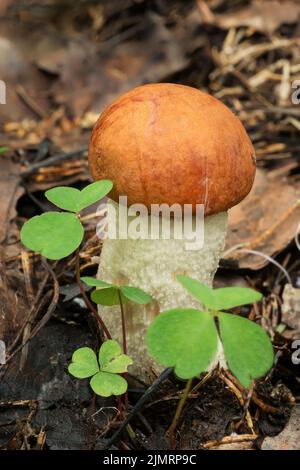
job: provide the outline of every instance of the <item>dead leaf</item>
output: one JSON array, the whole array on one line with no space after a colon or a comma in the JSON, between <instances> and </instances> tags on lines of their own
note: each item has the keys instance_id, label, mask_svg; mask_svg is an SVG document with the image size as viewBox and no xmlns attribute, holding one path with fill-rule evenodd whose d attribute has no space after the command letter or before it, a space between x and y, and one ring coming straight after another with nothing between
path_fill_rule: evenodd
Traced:
<instances>
[{"instance_id":1,"label":"dead leaf","mask_svg":"<svg viewBox=\"0 0 300 470\"><path fill-rule=\"evenodd\" d=\"M264 439L261 449L264 450L300 450L300 406L293 407L290 419L286 427L281 433L274 437L268 437Z\"/></svg>"},{"instance_id":2,"label":"dead leaf","mask_svg":"<svg viewBox=\"0 0 300 470\"><path fill-rule=\"evenodd\" d=\"M9 0L1 0L0 9L0 16L3 16L6 12L6 8L7 10Z\"/></svg>"},{"instance_id":3,"label":"dead leaf","mask_svg":"<svg viewBox=\"0 0 300 470\"><path fill-rule=\"evenodd\" d=\"M23 192L19 185L20 181L19 177L20 173L20 169L18 165L14 163L8 158L0 157L0 166L1 170L0 175L0 244L3 243L6 237L8 225L10 221L16 214L15 209L15 205L17 200Z\"/></svg>"},{"instance_id":4,"label":"dead leaf","mask_svg":"<svg viewBox=\"0 0 300 470\"><path fill-rule=\"evenodd\" d=\"M48 105L47 99L45 97L45 89L47 89L46 80L29 60L23 54L16 45L6 38L0 37L0 77L6 84L6 104L0 106L0 122L17 121L26 118L36 117L36 114L31 105L26 104L26 98L24 101L24 96L27 96L27 101L35 104L41 109L46 110ZM22 87L23 93L23 99L18 92L18 87Z\"/></svg>"},{"instance_id":5,"label":"dead leaf","mask_svg":"<svg viewBox=\"0 0 300 470\"><path fill-rule=\"evenodd\" d=\"M288 336L293 338L297 338L300 333L300 288L294 288L291 284L286 284L283 291L282 298L282 304L281 311L282 315L281 319L282 323L284 323L294 331L288 332ZM284 333L282 335L286 336Z\"/></svg>"},{"instance_id":6,"label":"dead leaf","mask_svg":"<svg viewBox=\"0 0 300 470\"><path fill-rule=\"evenodd\" d=\"M297 23L300 12L300 7L299 3L291 0L253 0L250 6L240 9L231 13L214 16L214 22L220 27L224 29L239 28L237 27L245 26L250 27L257 31L270 34L274 33L281 25L286 24Z\"/></svg>"},{"instance_id":7,"label":"dead leaf","mask_svg":"<svg viewBox=\"0 0 300 470\"><path fill-rule=\"evenodd\" d=\"M272 177L272 173L258 169L253 187L246 199L229 211L229 226L225 252L225 258L233 262L237 262L240 268L260 269L268 263L268 260L263 257L244 253L239 253L239 250L229 251L233 248L243 244L243 248L260 252L268 256L273 256L284 249L295 236L300 219L300 208L296 201L299 196L299 192L282 177Z\"/></svg>"},{"instance_id":8,"label":"dead leaf","mask_svg":"<svg viewBox=\"0 0 300 470\"><path fill-rule=\"evenodd\" d=\"M67 105L74 116L80 117L88 111L98 113L117 96L131 88L145 83L159 81L185 67L189 63L180 40L178 41L157 15L151 15L145 19L144 24L138 25L139 29L144 31L144 39L140 42L134 40L117 43L117 39L113 38L101 44L93 44L87 39L73 40L69 42L64 56L60 55L58 50L56 56L52 50L52 56L64 61L58 65L49 64L45 66L46 57L43 58L43 62L39 61L39 65L49 69L52 67L61 68L61 75L53 90L56 101L61 105Z\"/></svg>"}]
</instances>

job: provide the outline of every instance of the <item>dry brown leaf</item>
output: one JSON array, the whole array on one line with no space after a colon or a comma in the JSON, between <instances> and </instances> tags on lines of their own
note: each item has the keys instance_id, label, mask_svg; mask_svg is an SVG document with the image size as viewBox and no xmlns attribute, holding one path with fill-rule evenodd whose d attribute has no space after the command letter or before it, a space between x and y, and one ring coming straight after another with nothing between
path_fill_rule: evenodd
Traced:
<instances>
[{"instance_id":1,"label":"dry brown leaf","mask_svg":"<svg viewBox=\"0 0 300 470\"><path fill-rule=\"evenodd\" d=\"M45 91L47 88L47 81L23 54L19 48L11 41L3 37L0 37L0 77L6 84L6 105L0 105L0 122L17 121L26 118L36 117L35 106L42 110L43 113L47 109L48 103L45 97Z\"/></svg>"},{"instance_id":2,"label":"dry brown leaf","mask_svg":"<svg viewBox=\"0 0 300 470\"><path fill-rule=\"evenodd\" d=\"M229 226L225 252L225 258L236 263L237 261L240 268L260 269L268 263L268 260L261 256L250 254L241 253L237 250L231 252L227 250L244 243L244 248L261 252L265 255L272 256L284 249L295 236L300 219L300 208L297 204L299 193L285 178L279 177L273 177L272 174L260 169L257 172L254 185L250 193L246 199L229 211Z\"/></svg>"},{"instance_id":3,"label":"dry brown leaf","mask_svg":"<svg viewBox=\"0 0 300 470\"><path fill-rule=\"evenodd\" d=\"M300 406L298 405L293 408L290 419L287 425L281 433L274 437L268 437L264 439L262 446L262 450L300 450Z\"/></svg>"},{"instance_id":4,"label":"dry brown leaf","mask_svg":"<svg viewBox=\"0 0 300 470\"><path fill-rule=\"evenodd\" d=\"M8 158L0 157L0 244L3 243L6 237L8 225L10 221L15 215L15 205L17 200L21 195L23 191L19 185L20 179L19 181L20 170L19 166L15 164L10 160Z\"/></svg>"},{"instance_id":5,"label":"dry brown leaf","mask_svg":"<svg viewBox=\"0 0 300 470\"><path fill-rule=\"evenodd\" d=\"M141 43L136 40L114 43L117 39L113 38L102 44L94 44L85 39L70 41L64 55L56 54L52 51L48 61L45 55L43 61L39 60L39 65L46 69L61 68L61 75L53 90L56 101L60 104L67 105L75 117L82 116L88 111L99 112L116 97L129 89L144 83L160 81L167 76L180 70L187 65L188 61L181 43L165 26L160 18L156 15L150 15L143 27L145 31L144 38ZM59 58L59 65L52 62Z\"/></svg>"},{"instance_id":6,"label":"dry brown leaf","mask_svg":"<svg viewBox=\"0 0 300 470\"><path fill-rule=\"evenodd\" d=\"M9 335L16 329L24 314L25 310L25 305L24 298L21 292L21 286L17 285L20 289L19 296L16 294L16 290L10 288L7 276L7 270L3 259L6 254L6 248L4 243L7 233L10 220L15 216L15 205L17 200L23 192L19 185L19 177L20 171L19 166L7 158L0 157L0 247L0 334L0 338L6 340Z\"/></svg>"}]
</instances>

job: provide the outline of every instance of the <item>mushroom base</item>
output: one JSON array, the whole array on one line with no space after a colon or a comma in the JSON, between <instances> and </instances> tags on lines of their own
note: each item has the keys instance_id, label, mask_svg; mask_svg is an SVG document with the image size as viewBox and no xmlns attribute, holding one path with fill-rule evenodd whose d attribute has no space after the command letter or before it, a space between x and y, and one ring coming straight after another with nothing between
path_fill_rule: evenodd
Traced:
<instances>
[{"instance_id":1,"label":"mushroom base","mask_svg":"<svg viewBox=\"0 0 300 470\"><path fill-rule=\"evenodd\" d=\"M227 225L227 211L215 215L206 217L204 223L204 243L202 248L197 251L186 251L186 240L182 239L160 240L106 239L103 244L97 277L104 281L123 284L141 288L151 295L154 300L146 306L129 303L124 306L125 314L127 345L127 354L133 358L134 364L129 368L130 373L147 383L151 383L155 377L164 369L148 355L145 337L147 330L155 316L161 311L177 307L194 307L199 308L199 304L179 283L176 279L176 274L184 274L211 286L224 247ZM120 310L119 306L107 307L99 306L99 311L113 338L122 343L122 335Z\"/></svg>"}]
</instances>

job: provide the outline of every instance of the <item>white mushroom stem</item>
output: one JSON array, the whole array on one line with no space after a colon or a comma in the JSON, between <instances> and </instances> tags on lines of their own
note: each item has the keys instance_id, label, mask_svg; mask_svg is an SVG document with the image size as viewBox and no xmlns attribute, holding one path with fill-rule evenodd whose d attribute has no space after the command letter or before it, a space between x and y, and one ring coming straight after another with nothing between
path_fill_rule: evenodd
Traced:
<instances>
[{"instance_id":1,"label":"white mushroom stem","mask_svg":"<svg viewBox=\"0 0 300 470\"><path fill-rule=\"evenodd\" d=\"M130 367L130 372L147 383L151 382L153 374L159 374L162 368L148 355L145 338L147 330L152 321L159 312L178 307L194 307L199 308L199 304L180 284L176 279L176 274L184 274L200 281L211 287L224 246L227 226L227 211L204 218L204 240L203 247L198 250L187 250L186 239L155 240L147 239L104 239L97 278L108 282L125 284L141 288L152 296L153 302L147 305L138 305L131 303L124 305L127 339L127 353L134 359L134 365ZM122 337L120 310L118 306L110 307L99 306L99 311L112 336L121 343ZM150 226L150 217L148 221Z\"/></svg>"}]
</instances>

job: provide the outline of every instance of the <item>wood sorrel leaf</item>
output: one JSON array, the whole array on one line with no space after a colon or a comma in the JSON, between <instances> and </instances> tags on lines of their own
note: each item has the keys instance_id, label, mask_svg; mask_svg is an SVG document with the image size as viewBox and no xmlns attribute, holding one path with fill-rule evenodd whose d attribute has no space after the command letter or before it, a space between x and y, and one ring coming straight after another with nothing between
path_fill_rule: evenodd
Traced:
<instances>
[{"instance_id":1,"label":"wood sorrel leaf","mask_svg":"<svg viewBox=\"0 0 300 470\"><path fill-rule=\"evenodd\" d=\"M87 347L82 347L84 348L80 348L74 352L72 357L72 361L68 368L69 373L75 377L82 379L90 377L95 374L99 371L99 367L96 355L92 349Z\"/></svg>"},{"instance_id":2,"label":"wood sorrel leaf","mask_svg":"<svg viewBox=\"0 0 300 470\"><path fill-rule=\"evenodd\" d=\"M100 367L101 371L104 371L112 373L123 373L127 371L127 367L133 363L132 359L128 356L122 353L122 350L118 342L113 340L106 340L102 345L99 352L99 359Z\"/></svg>"},{"instance_id":3,"label":"wood sorrel leaf","mask_svg":"<svg viewBox=\"0 0 300 470\"><path fill-rule=\"evenodd\" d=\"M203 312L190 308L185 309L174 309L161 313L155 318L147 332L146 340L149 352L158 362L166 367L174 367L176 375L182 379L188 379L196 376L207 369L209 365L215 357L217 350L217 331L213 317L207 312Z\"/></svg>"},{"instance_id":4,"label":"wood sorrel leaf","mask_svg":"<svg viewBox=\"0 0 300 470\"><path fill-rule=\"evenodd\" d=\"M99 351L99 361L101 369L108 364L111 360L116 358L117 357L121 354L122 354L122 349L120 345L117 341L113 340L106 340L102 345Z\"/></svg>"},{"instance_id":5,"label":"wood sorrel leaf","mask_svg":"<svg viewBox=\"0 0 300 470\"><path fill-rule=\"evenodd\" d=\"M92 301L98 304L105 306L109 306L118 305L120 304L119 291L118 287L112 286L112 287L96 289L91 293L91 297ZM129 301L121 292L121 298L122 304L125 304L129 302Z\"/></svg>"},{"instance_id":6,"label":"wood sorrel leaf","mask_svg":"<svg viewBox=\"0 0 300 470\"><path fill-rule=\"evenodd\" d=\"M262 294L250 288L234 287L229 287L214 289L208 287L198 281L182 275L178 275L177 278L180 283L198 300L210 310L218 311L252 303L261 300Z\"/></svg>"},{"instance_id":7,"label":"wood sorrel leaf","mask_svg":"<svg viewBox=\"0 0 300 470\"><path fill-rule=\"evenodd\" d=\"M214 311L215 302L214 301L214 291L210 288L196 280L183 275L177 275L176 278L189 293L190 293L206 307Z\"/></svg>"},{"instance_id":8,"label":"wood sorrel leaf","mask_svg":"<svg viewBox=\"0 0 300 470\"><path fill-rule=\"evenodd\" d=\"M258 301L262 299L262 294L254 290L249 288L235 287L226 287L224 288L214 289L213 291L215 298L215 310L219 311L221 310L228 309L239 306L244 305L250 304Z\"/></svg>"},{"instance_id":9,"label":"wood sorrel leaf","mask_svg":"<svg viewBox=\"0 0 300 470\"><path fill-rule=\"evenodd\" d=\"M60 187L53 188L45 192L45 195L47 199L61 209L77 213L94 203L100 200L109 193L113 186L112 182L109 180L100 180L87 186L81 191L75 188L62 186Z\"/></svg>"},{"instance_id":10,"label":"wood sorrel leaf","mask_svg":"<svg viewBox=\"0 0 300 470\"><path fill-rule=\"evenodd\" d=\"M152 300L151 296L141 289L139 288L128 286L120 286L120 289L124 296L129 300L135 303L143 305L148 303Z\"/></svg>"},{"instance_id":11,"label":"wood sorrel leaf","mask_svg":"<svg viewBox=\"0 0 300 470\"><path fill-rule=\"evenodd\" d=\"M82 226L75 214L54 212L48 212L38 216L33 217L24 224L21 231L21 241L27 248L40 253L45 257L49 259L56 260L61 259L69 255L77 249L83 239L84 231Z\"/></svg>"},{"instance_id":12,"label":"wood sorrel leaf","mask_svg":"<svg viewBox=\"0 0 300 470\"><path fill-rule=\"evenodd\" d=\"M45 192L45 197L51 202L58 207L64 210L72 212L78 212L78 204L80 199L81 191L75 188L62 186L60 187L56 187L49 190Z\"/></svg>"},{"instance_id":13,"label":"wood sorrel leaf","mask_svg":"<svg viewBox=\"0 0 300 470\"><path fill-rule=\"evenodd\" d=\"M101 280L97 279L93 277L85 276L84 276L80 278L84 283L91 287L106 288L110 287L114 287L114 285Z\"/></svg>"},{"instance_id":14,"label":"wood sorrel leaf","mask_svg":"<svg viewBox=\"0 0 300 470\"><path fill-rule=\"evenodd\" d=\"M229 368L244 387L250 387L251 381L264 375L271 369L274 360L274 356L272 344L267 334L260 326L249 320L239 316L221 312L218 317L219 319L220 332L226 360Z\"/></svg>"},{"instance_id":15,"label":"wood sorrel leaf","mask_svg":"<svg viewBox=\"0 0 300 470\"><path fill-rule=\"evenodd\" d=\"M122 376L107 372L103 372L101 371L94 375L90 381L90 385L94 392L98 395L104 397L108 397L112 395L116 396L121 395L125 393L128 387L127 382Z\"/></svg>"},{"instance_id":16,"label":"wood sorrel leaf","mask_svg":"<svg viewBox=\"0 0 300 470\"><path fill-rule=\"evenodd\" d=\"M104 197L112 190L113 184L110 180L101 180L90 184L84 188L81 192L80 200L78 209L80 211L84 209L94 203L100 200Z\"/></svg>"}]
</instances>

